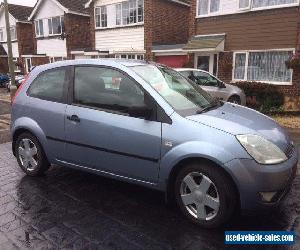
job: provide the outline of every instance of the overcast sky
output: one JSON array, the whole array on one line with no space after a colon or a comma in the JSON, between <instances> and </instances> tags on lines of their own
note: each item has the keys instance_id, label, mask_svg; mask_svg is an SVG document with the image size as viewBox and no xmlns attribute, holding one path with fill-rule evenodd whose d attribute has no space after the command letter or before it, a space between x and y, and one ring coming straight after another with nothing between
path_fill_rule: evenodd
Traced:
<instances>
[{"instance_id":1,"label":"overcast sky","mask_svg":"<svg viewBox=\"0 0 300 250\"><path fill-rule=\"evenodd\" d=\"M8 0L8 3L16 4L21 5L34 6L34 4L35 4L37 0ZM4 1L2 0L0 0L0 3Z\"/></svg>"}]
</instances>

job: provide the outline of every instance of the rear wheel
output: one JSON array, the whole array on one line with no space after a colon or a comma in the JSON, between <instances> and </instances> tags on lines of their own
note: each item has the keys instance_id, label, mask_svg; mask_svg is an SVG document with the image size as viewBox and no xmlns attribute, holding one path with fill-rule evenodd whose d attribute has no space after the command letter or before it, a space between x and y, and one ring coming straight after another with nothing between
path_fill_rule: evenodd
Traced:
<instances>
[{"instance_id":1,"label":"rear wheel","mask_svg":"<svg viewBox=\"0 0 300 250\"><path fill-rule=\"evenodd\" d=\"M229 102L236 104L240 104L239 105L241 104L241 100L239 96L235 95L233 96L232 96L228 99L228 103Z\"/></svg>"},{"instance_id":2,"label":"rear wheel","mask_svg":"<svg viewBox=\"0 0 300 250\"><path fill-rule=\"evenodd\" d=\"M41 175L46 171L47 171L50 166L48 162L44 152L39 142L36 137L29 133L22 133L17 139L15 146L15 150L16 156L18 163L21 168L27 175L32 176L37 176Z\"/></svg>"},{"instance_id":3,"label":"rear wheel","mask_svg":"<svg viewBox=\"0 0 300 250\"><path fill-rule=\"evenodd\" d=\"M175 195L177 203L183 214L191 221L205 228L212 228L220 226L228 220L232 215L236 207L236 203L237 199L235 190L232 184L226 175L215 166L208 162L204 163L196 163L185 166L178 174L175 183Z\"/></svg>"}]
</instances>

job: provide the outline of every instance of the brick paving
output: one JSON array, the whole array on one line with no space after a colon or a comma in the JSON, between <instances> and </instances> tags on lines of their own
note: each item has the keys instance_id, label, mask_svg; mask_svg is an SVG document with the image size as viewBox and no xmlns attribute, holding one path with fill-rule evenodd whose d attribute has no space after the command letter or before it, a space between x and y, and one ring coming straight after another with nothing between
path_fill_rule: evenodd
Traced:
<instances>
[{"instance_id":1,"label":"brick paving","mask_svg":"<svg viewBox=\"0 0 300 250\"><path fill-rule=\"evenodd\" d=\"M166 207L164 203L164 197L162 193L150 190L137 186L104 178L86 173L56 166L52 166L45 176L37 178L26 177L18 166L16 161L11 152L11 143L0 144L0 249L158 249L224 249L224 230L295 230L297 237L297 243L289 248L282 246L271 246L266 249L300 249L300 176L297 176L291 192L281 207L272 213L243 217L237 215L234 221L219 230L205 230L191 224L183 218L175 207ZM261 247L253 246L247 248L230 246L226 249L262 249Z\"/></svg>"}]
</instances>

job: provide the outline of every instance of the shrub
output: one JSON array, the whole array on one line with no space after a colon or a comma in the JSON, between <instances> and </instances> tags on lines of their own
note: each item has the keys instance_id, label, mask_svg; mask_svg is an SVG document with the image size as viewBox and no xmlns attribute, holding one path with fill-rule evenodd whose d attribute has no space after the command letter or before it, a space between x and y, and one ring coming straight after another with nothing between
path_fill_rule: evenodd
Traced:
<instances>
[{"instance_id":1,"label":"shrub","mask_svg":"<svg viewBox=\"0 0 300 250\"><path fill-rule=\"evenodd\" d=\"M233 84L237 86L242 89L243 89L246 95L247 105L249 107L257 110L264 113L271 113L278 112L283 110L282 107L284 103L284 95L278 90L277 86L276 86L269 84L258 82L247 82L243 81L241 82L237 82Z\"/></svg>"}]
</instances>

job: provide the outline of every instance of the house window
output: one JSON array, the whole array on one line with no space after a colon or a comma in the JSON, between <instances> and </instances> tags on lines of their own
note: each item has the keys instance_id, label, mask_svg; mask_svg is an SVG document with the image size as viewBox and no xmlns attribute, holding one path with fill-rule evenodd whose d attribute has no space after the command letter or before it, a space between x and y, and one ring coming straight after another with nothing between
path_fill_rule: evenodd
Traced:
<instances>
[{"instance_id":1,"label":"house window","mask_svg":"<svg viewBox=\"0 0 300 250\"><path fill-rule=\"evenodd\" d=\"M142 54L118 54L114 57L117 58L126 59L130 59L143 60L144 59L144 55Z\"/></svg>"},{"instance_id":2,"label":"house window","mask_svg":"<svg viewBox=\"0 0 300 250\"><path fill-rule=\"evenodd\" d=\"M105 6L100 6L102 7L98 7L95 9L95 13L96 27L98 28L103 27L107 27L107 7Z\"/></svg>"},{"instance_id":3,"label":"house window","mask_svg":"<svg viewBox=\"0 0 300 250\"><path fill-rule=\"evenodd\" d=\"M298 0L252 0L252 8L268 7L271 6L282 5L298 3Z\"/></svg>"},{"instance_id":4,"label":"house window","mask_svg":"<svg viewBox=\"0 0 300 250\"><path fill-rule=\"evenodd\" d=\"M50 57L50 63L52 63L66 60L68 59L65 57Z\"/></svg>"},{"instance_id":5,"label":"house window","mask_svg":"<svg viewBox=\"0 0 300 250\"><path fill-rule=\"evenodd\" d=\"M142 0L129 0L116 5L116 25L126 25L140 23L144 21L144 1Z\"/></svg>"},{"instance_id":6,"label":"house window","mask_svg":"<svg viewBox=\"0 0 300 250\"><path fill-rule=\"evenodd\" d=\"M219 10L220 4L220 0L198 0L198 15L206 15L220 11Z\"/></svg>"},{"instance_id":7,"label":"house window","mask_svg":"<svg viewBox=\"0 0 300 250\"><path fill-rule=\"evenodd\" d=\"M18 58L14 57L13 60L14 64L14 68L15 72L19 72L20 70L19 63L18 62Z\"/></svg>"},{"instance_id":8,"label":"house window","mask_svg":"<svg viewBox=\"0 0 300 250\"><path fill-rule=\"evenodd\" d=\"M4 41L4 28L0 28L0 41Z\"/></svg>"},{"instance_id":9,"label":"house window","mask_svg":"<svg viewBox=\"0 0 300 250\"><path fill-rule=\"evenodd\" d=\"M252 0L239 0L239 9L249 9L250 7L250 1Z\"/></svg>"},{"instance_id":10,"label":"house window","mask_svg":"<svg viewBox=\"0 0 300 250\"><path fill-rule=\"evenodd\" d=\"M53 17L48 19L48 23L49 33L51 35L59 35L63 33L64 31L64 18L61 16L57 17Z\"/></svg>"},{"instance_id":11,"label":"house window","mask_svg":"<svg viewBox=\"0 0 300 250\"><path fill-rule=\"evenodd\" d=\"M291 51L251 51L249 52L236 52L234 56L234 72L233 76L234 80L243 80L263 82L275 83L291 83L292 79L292 70L287 69L285 62L289 59L293 52Z\"/></svg>"},{"instance_id":12,"label":"house window","mask_svg":"<svg viewBox=\"0 0 300 250\"><path fill-rule=\"evenodd\" d=\"M37 37L45 35L44 34L43 20L36 20L35 23L35 29L36 35Z\"/></svg>"},{"instance_id":13,"label":"house window","mask_svg":"<svg viewBox=\"0 0 300 250\"><path fill-rule=\"evenodd\" d=\"M11 40L16 40L17 38L16 31L16 27L15 26L11 26L10 28Z\"/></svg>"},{"instance_id":14,"label":"house window","mask_svg":"<svg viewBox=\"0 0 300 250\"><path fill-rule=\"evenodd\" d=\"M116 25L121 25L122 23L122 4L117 4L116 7Z\"/></svg>"}]
</instances>

